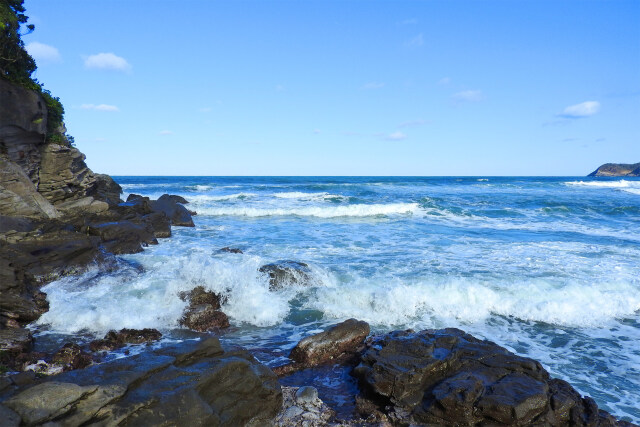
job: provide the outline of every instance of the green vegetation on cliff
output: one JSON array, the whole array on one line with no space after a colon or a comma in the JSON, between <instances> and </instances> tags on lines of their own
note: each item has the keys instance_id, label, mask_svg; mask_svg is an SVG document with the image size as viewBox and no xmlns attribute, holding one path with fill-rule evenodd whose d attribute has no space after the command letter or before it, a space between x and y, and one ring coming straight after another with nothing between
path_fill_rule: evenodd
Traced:
<instances>
[{"instance_id":1,"label":"green vegetation on cliff","mask_svg":"<svg viewBox=\"0 0 640 427\"><path fill-rule=\"evenodd\" d=\"M0 0L0 77L26 88L37 91L41 94L47 106L48 116L47 127L48 139L69 139L64 135L60 134L58 130L63 123L64 109L58 97L54 97L49 91L43 88L41 83L32 77L33 72L37 69L36 63L26 50L22 39L23 35L32 32L35 28L33 24L27 24L28 18L25 14L24 0ZM26 33L22 33L24 27Z\"/></svg>"}]
</instances>

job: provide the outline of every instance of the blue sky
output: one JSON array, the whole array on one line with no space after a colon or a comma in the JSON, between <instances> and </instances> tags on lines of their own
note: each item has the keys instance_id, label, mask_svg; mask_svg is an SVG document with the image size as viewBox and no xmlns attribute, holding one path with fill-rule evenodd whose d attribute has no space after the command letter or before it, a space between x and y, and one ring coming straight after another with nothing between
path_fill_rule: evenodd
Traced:
<instances>
[{"instance_id":1,"label":"blue sky","mask_svg":"<svg viewBox=\"0 0 640 427\"><path fill-rule=\"evenodd\" d=\"M25 0L26 11L37 30L23 39L40 66L35 76L65 104L67 127L93 171L120 175L585 175L604 162L640 162L640 1L234 1L207 1Z\"/></svg>"}]
</instances>

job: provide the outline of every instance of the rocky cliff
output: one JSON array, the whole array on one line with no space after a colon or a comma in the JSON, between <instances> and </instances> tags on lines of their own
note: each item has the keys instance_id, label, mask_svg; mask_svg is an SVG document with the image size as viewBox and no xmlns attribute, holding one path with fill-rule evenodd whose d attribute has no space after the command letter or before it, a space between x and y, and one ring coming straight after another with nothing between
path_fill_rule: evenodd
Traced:
<instances>
[{"instance_id":1,"label":"rocky cliff","mask_svg":"<svg viewBox=\"0 0 640 427\"><path fill-rule=\"evenodd\" d=\"M73 208L75 213L80 209L90 212L106 211L110 206L120 202L121 187L106 175L94 174L86 165L84 155L70 144L64 135L64 129L59 129L55 135L47 135L47 111L44 99L37 92L25 89L0 78L0 214L36 218L56 218Z\"/></svg>"},{"instance_id":2,"label":"rocky cliff","mask_svg":"<svg viewBox=\"0 0 640 427\"><path fill-rule=\"evenodd\" d=\"M628 164L606 163L601 166L587 176L594 177L636 177L640 176L640 163Z\"/></svg>"}]
</instances>

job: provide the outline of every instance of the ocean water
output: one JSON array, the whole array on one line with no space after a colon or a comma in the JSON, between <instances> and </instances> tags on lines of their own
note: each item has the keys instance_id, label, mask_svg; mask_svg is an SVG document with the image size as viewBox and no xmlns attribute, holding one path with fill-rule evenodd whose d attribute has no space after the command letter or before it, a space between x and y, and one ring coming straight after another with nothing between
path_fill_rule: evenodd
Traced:
<instances>
[{"instance_id":1,"label":"ocean water","mask_svg":"<svg viewBox=\"0 0 640 427\"><path fill-rule=\"evenodd\" d=\"M251 349L265 363L277 366L300 338L351 316L369 322L376 333L396 329L457 327L542 362L552 375L567 380L583 394L591 395L602 408L628 420L640 422L640 179L448 177L444 178L314 177L115 177L125 191L155 198L165 193L183 195L198 214L194 218L195 228L173 227L173 237L138 254L121 257L121 268L108 274L96 268L81 276L62 279L45 287L51 308L38 322L41 339L63 341L71 335L85 339L103 335L108 329L153 327L161 330L168 340L189 338L189 334L177 327L185 304L177 294L200 285L228 296L224 308L233 326L222 339ZM278 260L294 260L308 263L312 271L312 286L268 291L268 278L258 272L259 266ZM328 374L322 388L334 404L341 405L340 385ZM226 246L242 249L242 255L218 251Z\"/></svg>"}]
</instances>

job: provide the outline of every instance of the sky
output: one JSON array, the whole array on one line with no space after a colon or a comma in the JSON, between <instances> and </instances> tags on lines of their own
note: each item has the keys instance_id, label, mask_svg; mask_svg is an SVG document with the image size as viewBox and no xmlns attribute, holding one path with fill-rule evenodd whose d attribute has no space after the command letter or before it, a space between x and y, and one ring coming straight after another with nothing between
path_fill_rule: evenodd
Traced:
<instances>
[{"instance_id":1,"label":"sky","mask_svg":"<svg viewBox=\"0 0 640 427\"><path fill-rule=\"evenodd\" d=\"M34 76L65 104L65 126L95 172L117 175L370 175L469 176L586 175L604 162L640 163L640 1L519 0L377 1L223 1L25 0L26 13L37 29L22 39L39 66Z\"/></svg>"}]
</instances>

